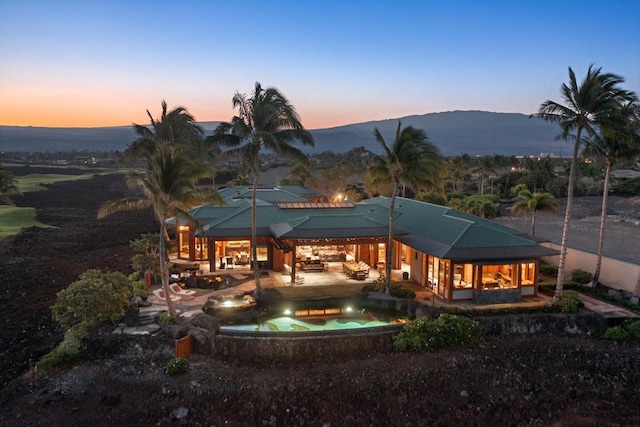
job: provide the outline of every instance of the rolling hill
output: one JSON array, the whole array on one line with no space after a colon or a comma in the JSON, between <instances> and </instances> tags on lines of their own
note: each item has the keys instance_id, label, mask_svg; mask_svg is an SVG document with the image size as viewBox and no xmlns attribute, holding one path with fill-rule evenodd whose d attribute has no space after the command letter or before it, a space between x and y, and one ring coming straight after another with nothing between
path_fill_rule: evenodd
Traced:
<instances>
[{"instance_id":1,"label":"rolling hill","mask_svg":"<svg viewBox=\"0 0 640 427\"><path fill-rule=\"evenodd\" d=\"M502 154L507 155L539 155L543 153L569 154L569 145L555 139L560 130L557 125L516 113L501 113L478 111L454 111L408 116L403 118L352 124L331 128L311 130L316 142L315 149L305 150L311 152L321 152L325 151L344 152L356 147L362 146L373 151L379 151L379 146L373 135L374 127L378 128L387 142L392 142L399 119L405 125L411 125L425 130L431 141L439 147L443 155L450 156L465 153L472 155ZM44 151L53 152L77 150L122 151L136 138L131 126L87 128L61 128L0 126L0 150L29 152ZM214 129L218 122L201 122L208 135Z\"/></svg>"}]
</instances>

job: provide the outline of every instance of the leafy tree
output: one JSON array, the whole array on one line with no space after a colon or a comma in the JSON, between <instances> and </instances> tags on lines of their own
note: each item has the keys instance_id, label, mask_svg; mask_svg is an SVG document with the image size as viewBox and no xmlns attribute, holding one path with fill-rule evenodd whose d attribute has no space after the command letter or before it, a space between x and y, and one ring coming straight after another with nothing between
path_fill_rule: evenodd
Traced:
<instances>
[{"instance_id":1,"label":"leafy tree","mask_svg":"<svg viewBox=\"0 0 640 427\"><path fill-rule=\"evenodd\" d=\"M126 309L130 305L131 287L127 277L119 272L104 273L99 270L89 270L81 274L77 281L76 281L58 293L56 301L52 308L53 319L61 325L66 331L81 323L89 328L94 328L103 322L116 322L123 317Z\"/></svg>"},{"instance_id":2,"label":"leafy tree","mask_svg":"<svg viewBox=\"0 0 640 427\"><path fill-rule=\"evenodd\" d=\"M407 185L415 191L423 191L435 188L443 192L441 179L444 169L444 163L436 146L429 141L424 131L408 126L403 129L399 121L393 144L389 147L384 140L377 127L373 132L383 151L382 155L373 155L373 165L367 170L367 174L373 183L380 183L391 186L391 195L389 209L389 227L386 257L386 294L390 293L393 244L393 225L395 202L400 185Z\"/></svg>"},{"instance_id":3,"label":"leafy tree","mask_svg":"<svg viewBox=\"0 0 640 427\"><path fill-rule=\"evenodd\" d=\"M512 208L512 211L516 213L524 213L525 215L530 212L532 214L531 227L530 235L535 236L535 231L536 213L539 211L557 212L557 203L554 197L549 193L531 193L528 189L523 189L518 194L515 203Z\"/></svg>"},{"instance_id":4,"label":"leafy tree","mask_svg":"<svg viewBox=\"0 0 640 427\"><path fill-rule=\"evenodd\" d=\"M21 193L17 187L17 182L14 177L12 173L8 171L0 164L0 203L15 206L14 201L7 196L12 195L20 195Z\"/></svg>"},{"instance_id":5,"label":"leafy tree","mask_svg":"<svg viewBox=\"0 0 640 427\"><path fill-rule=\"evenodd\" d=\"M536 116L544 120L559 123L562 131L562 137L566 139L575 131L567 195L567 204L565 214L561 244L561 251L554 299L558 300L562 294L566 264L569 224L572 209L574 189L576 180L577 160L583 132L591 136L597 134L597 128L607 117L611 117L620 107L622 101L630 99L631 93L620 88L619 85L624 82L623 78L614 74L601 72L601 68L594 68L592 64L588 69L585 77L582 82L578 83L574 72L569 66L569 83L562 85L561 89L563 104L548 100L542 103Z\"/></svg>"},{"instance_id":6,"label":"leafy tree","mask_svg":"<svg viewBox=\"0 0 640 427\"><path fill-rule=\"evenodd\" d=\"M257 261L257 230L256 209L257 189L260 170L259 156L263 148L273 152L280 156L308 165L309 161L306 155L292 144L298 141L304 145L313 146L314 142L312 135L304 128L294 107L276 88L263 89L260 83L256 82L254 92L249 95L236 92L232 99L233 107L238 109L238 115L234 116L231 121L221 123L207 140L212 143L231 148L230 152L241 156L246 167L253 175L252 210L252 234L251 238L253 266L255 277L257 295L261 294L260 279L260 273Z\"/></svg>"},{"instance_id":7,"label":"leafy tree","mask_svg":"<svg viewBox=\"0 0 640 427\"><path fill-rule=\"evenodd\" d=\"M587 140L588 144L585 150L585 154L591 154L603 158L605 162L605 170L604 185L602 195L602 208L600 221L598 251L596 267L591 283L592 288L597 285L601 269L604 242L605 222L608 205L609 180L612 167L617 160L623 158L631 158L640 153L640 108L637 103L629 103L625 105L615 114L603 121L599 133Z\"/></svg>"},{"instance_id":8,"label":"leafy tree","mask_svg":"<svg viewBox=\"0 0 640 427\"><path fill-rule=\"evenodd\" d=\"M135 253L131 259L131 264L133 269L140 277L144 277L145 271L150 270L155 278L161 278L160 267L160 251L159 234L148 233L140 236L141 237L130 242L130 247ZM165 247L169 248L172 242L165 237Z\"/></svg>"}]
</instances>

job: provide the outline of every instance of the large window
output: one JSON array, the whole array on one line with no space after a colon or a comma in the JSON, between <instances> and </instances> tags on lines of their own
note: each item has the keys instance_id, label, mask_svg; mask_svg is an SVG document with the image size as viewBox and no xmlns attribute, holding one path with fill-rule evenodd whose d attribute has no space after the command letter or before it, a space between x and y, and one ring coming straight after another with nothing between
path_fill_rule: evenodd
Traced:
<instances>
[{"instance_id":1,"label":"large window","mask_svg":"<svg viewBox=\"0 0 640 427\"><path fill-rule=\"evenodd\" d=\"M520 265L521 273L521 284L524 286L530 286L534 284L535 276L535 263L524 263Z\"/></svg>"},{"instance_id":2,"label":"large window","mask_svg":"<svg viewBox=\"0 0 640 427\"><path fill-rule=\"evenodd\" d=\"M473 278L473 264L454 264L453 271L453 285L454 289L461 289L472 288Z\"/></svg>"},{"instance_id":3,"label":"large window","mask_svg":"<svg viewBox=\"0 0 640 427\"><path fill-rule=\"evenodd\" d=\"M500 265L485 265L481 266L481 282L483 290L505 289L512 288L517 288L517 277L512 274L515 272L516 265L508 264L502 264Z\"/></svg>"},{"instance_id":4,"label":"large window","mask_svg":"<svg viewBox=\"0 0 640 427\"><path fill-rule=\"evenodd\" d=\"M189 253L189 239L190 235L188 226L178 226L177 234L178 240L178 259L189 259L190 254Z\"/></svg>"},{"instance_id":5,"label":"large window","mask_svg":"<svg viewBox=\"0 0 640 427\"><path fill-rule=\"evenodd\" d=\"M195 240L195 260L207 260L208 258L208 243L206 238L196 237Z\"/></svg>"}]
</instances>

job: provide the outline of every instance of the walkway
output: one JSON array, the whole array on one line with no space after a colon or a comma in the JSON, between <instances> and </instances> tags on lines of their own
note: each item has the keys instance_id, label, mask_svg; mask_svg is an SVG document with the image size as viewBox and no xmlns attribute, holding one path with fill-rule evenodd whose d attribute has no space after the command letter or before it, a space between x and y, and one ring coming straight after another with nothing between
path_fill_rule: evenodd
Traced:
<instances>
[{"instance_id":1,"label":"walkway","mask_svg":"<svg viewBox=\"0 0 640 427\"><path fill-rule=\"evenodd\" d=\"M580 293L580 300L585 304L585 308L598 313L608 319L636 319L640 318L639 314L634 312L607 302L602 301L587 295Z\"/></svg>"}]
</instances>

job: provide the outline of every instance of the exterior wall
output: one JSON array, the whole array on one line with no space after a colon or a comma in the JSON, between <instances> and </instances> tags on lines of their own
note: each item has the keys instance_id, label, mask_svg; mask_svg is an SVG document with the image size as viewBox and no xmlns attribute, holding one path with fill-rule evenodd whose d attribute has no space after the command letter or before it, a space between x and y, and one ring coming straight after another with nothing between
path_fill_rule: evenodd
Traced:
<instances>
[{"instance_id":1,"label":"exterior wall","mask_svg":"<svg viewBox=\"0 0 640 427\"><path fill-rule=\"evenodd\" d=\"M599 281L606 286L616 289L632 292L640 272L640 265L614 259L613 258L603 257ZM567 279L572 270L579 269L593 273L597 260L597 254L568 247L566 263L566 267ZM560 255L550 257L546 257L542 260L558 266ZM559 250L562 246L547 242L541 245Z\"/></svg>"},{"instance_id":2,"label":"exterior wall","mask_svg":"<svg viewBox=\"0 0 640 427\"><path fill-rule=\"evenodd\" d=\"M283 272L284 270L285 259L285 255L282 251L275 248L273 248L272 255L273 269L274 271Z\"/></svg>"}]
</instances>

